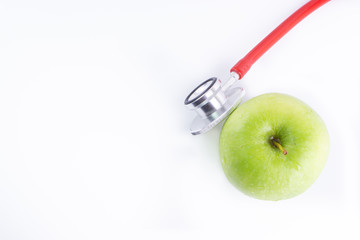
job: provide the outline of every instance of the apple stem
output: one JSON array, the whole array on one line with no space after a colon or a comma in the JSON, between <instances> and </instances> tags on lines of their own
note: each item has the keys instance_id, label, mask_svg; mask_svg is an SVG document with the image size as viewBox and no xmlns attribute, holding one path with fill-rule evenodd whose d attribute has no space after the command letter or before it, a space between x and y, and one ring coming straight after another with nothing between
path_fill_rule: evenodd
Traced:
<instances>
[{"instance_id":1,"label":"apple stem","mask_svg":"<svg viewBox=\"0 0 360 240\"><path fill-rule=\"evenodd\" d=\"M281 151L283 151L281 152L285 155L287 155L287 152L279 142L274 139L271 139L272 143Z\"/></svg>"}]
</instances>

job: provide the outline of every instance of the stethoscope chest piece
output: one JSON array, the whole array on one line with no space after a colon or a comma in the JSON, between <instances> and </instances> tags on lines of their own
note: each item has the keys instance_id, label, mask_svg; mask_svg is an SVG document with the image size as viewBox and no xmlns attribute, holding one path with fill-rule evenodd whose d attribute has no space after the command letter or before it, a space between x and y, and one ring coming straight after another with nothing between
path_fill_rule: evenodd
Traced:
<instances>
[{"instance_id":1,"label":"stethoscope chest piece","mask_svg":"<svg viewBox=\"0 0 360 240\"><path fill-rule=\"evenodd\" d=\"M232 111L239 105L242 99L245 94L245 90L241 87L237 87L236 84L232 84L231 87L227 88L226 83L223 87L220 80L214 77L209 79L205 81L193 90L187 97L183 103L191 110L195 111L197 114L191 125L190 130L193 135L196 135L204 133L208 131L227 118Z\"/></svg>"}]
</instances>

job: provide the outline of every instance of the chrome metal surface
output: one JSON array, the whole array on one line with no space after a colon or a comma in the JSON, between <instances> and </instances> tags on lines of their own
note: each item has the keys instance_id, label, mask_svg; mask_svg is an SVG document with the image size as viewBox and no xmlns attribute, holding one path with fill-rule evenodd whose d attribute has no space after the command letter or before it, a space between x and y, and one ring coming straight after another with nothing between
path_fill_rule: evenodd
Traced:
<instances>
[{"instance_id":1,"label":"chrome metal surface","mask_svg":"<svg viewBox=\"0 0 360 240\"><path fill-rule=\"evenodd\" d=\"M222 87L223 91L225 91L230 87L236 82L239 80L240 76L235 72L231 72L230 79L229 77L228 81L225 82Z\"/></svg>"},{"instance_id":2,"label":"chrome metal surface","mask_svg":"<svg viewBox=\"0 0 360 240\"><path fill-rule=\"evenodd\" d=\"M196 135L207 132L227 117L239 104L245 94L244 88L236 87L239 77L236 73L231 75L228 81L222 86L220 80L216 78L211 78L205 81L193 90L187 97L183 103L191 110L195 111L197 115L192 124L190 130L193 135Z\"/></svg>"}]
</instances>

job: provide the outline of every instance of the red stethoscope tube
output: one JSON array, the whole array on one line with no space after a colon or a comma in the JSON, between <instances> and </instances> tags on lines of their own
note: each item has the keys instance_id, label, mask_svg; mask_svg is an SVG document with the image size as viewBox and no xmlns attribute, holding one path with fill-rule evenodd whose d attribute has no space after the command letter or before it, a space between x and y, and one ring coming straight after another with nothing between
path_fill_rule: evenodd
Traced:
<instances>
[{"instance_id":1,"label":"red stethoscope tube","mask_svg":"<svg viewBox=\"0 0 360 240\"><path fill-rule=\"evenodd\" d=\"M311 0L295 12L283 22L265 38L257 45L243 58L232 67L231 72L234 72L238 74L240 80L244 76L255 62L280 39L296 25L306 17L314 11L331 0Z\"/></svg>"}]
</instances>

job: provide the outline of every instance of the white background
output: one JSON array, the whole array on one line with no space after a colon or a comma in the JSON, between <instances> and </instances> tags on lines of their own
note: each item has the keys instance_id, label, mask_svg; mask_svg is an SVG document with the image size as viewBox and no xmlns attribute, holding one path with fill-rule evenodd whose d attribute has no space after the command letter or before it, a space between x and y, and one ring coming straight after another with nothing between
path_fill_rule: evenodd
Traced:
<instances>
[{"instance_id":1,"label":"white background","mask_svg":"<svg viewBox=\"0 0 360 240\"><path fill-rule=\"evenodd\" d=\"M0 3L0 239L47 239L320 239L359 239L360 235L360 126L360 0L335 0L324 6L300 24L258 61L242 81L243 86L247 91L246 100L264 93L279 92L295 96L306 102L323 117L331 137L331 153L327 164L320 177L310 189L296 198L277 202L262 201L250 198L235 189L224 176L218 156L218 142L221 126L204 135L194 137L187 132L194 115L183 106L183 99L196 85L214 75L226 80L230 68L281 21L303 4L305 0L290 0L154 1L88 1L82 0L46 1L2 1Z\"/></svg>"}]
</instances>

